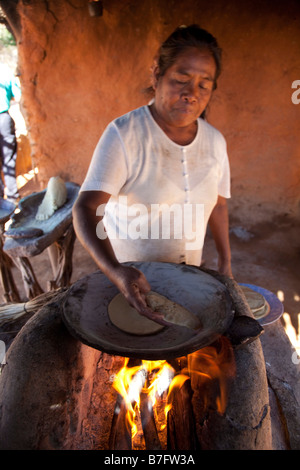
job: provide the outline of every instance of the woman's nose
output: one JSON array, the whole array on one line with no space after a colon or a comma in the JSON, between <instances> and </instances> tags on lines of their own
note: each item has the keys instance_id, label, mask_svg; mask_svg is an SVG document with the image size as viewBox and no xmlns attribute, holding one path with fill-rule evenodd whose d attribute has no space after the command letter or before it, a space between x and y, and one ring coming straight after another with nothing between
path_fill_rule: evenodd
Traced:
<instances>
[{"instance_id":1,"label":"woman's nose","mask_svg":"<svg viewBox=\"0 0 300 470\"><path fill-rule=\"evenodd\" d=\"M193 102L193 101L197 101L197 100L199 96L199 87L198 87L193 83L189 82L191 83L186 84L186 85L183 91L183 96L185 100Z\"/></svg>"}]
</instances>

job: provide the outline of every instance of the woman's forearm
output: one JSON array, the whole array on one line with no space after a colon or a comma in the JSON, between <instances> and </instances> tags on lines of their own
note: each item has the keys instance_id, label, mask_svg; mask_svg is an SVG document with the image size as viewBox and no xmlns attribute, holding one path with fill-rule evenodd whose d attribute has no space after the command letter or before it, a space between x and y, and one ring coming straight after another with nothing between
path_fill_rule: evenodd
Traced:
<instances>
[{"instance_id":1,"label":"woman's forearm","mask_svg":"<svg viewBox=\"0 0 300 470\"><path fill-rule=\"evenodd\" d=\"M102 204L106 204L109 198L109 195L100 197L97 193L92 200L90 195L85 195L86 194L80 195L73 208L73 225L78 239L91 256L99 268L108 276L119 263L112 248L110 241L107 237L99 237L97 233L97 225L102 224L102 216L97 215L97 208ZM102 231L104 234L104 229Z\"/></svg>"},{"instance_id":2,"label":"woman's forearm","mask_svg":"<svg viewBox=\"0 0 300 470\"><path fill-rule=\"evenodd\" d=\"M87 194L81 193L73 208L73 222L75 231L78 238L81 243L94 260L99 268L111 282L115 284L131 305L140 313L156 321L161 322L161 315L151 311L145 301L144 294L150 291L150 285L142 272L133 267L122 265L118 260L115 254L109 239L105 234L104 226L102 221L104 210L101 216L97 210L100 205L104 207L108 201L110 195L99 192L88 192Z\"/></svg>"},{"instance_id":3,"label":"woman's forearm","mask_svg":"<svg viewBox=\"0 0 300 470\"><path fill-rule=\"evenodd\" d=\"M216 246L217 251L219 256L219 270L224 274L228 275L232 278L231 267L231 251L229 237L229 231L228 212L226 199L219 196L218 201L211 214L209 221L209 226L211 230Z\"/></svg>"}]
</instances>

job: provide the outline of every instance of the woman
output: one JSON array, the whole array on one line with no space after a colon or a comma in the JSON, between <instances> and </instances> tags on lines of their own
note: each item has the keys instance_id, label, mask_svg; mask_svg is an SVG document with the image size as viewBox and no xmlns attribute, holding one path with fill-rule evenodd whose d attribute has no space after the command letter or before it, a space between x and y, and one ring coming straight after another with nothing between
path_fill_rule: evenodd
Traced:
<instances>
[{"instance_id":1,"label":"woman","mask_svg":"<svg viewBox=\"0 0 300 470\"><path fill-rule=\"evenodd\" d=\"M148 106L143 106L113 121L104 132L95 150L89 169L73 211L75 230L80 241L96 262L99 267L124 295L128 301L139 313L160 322L162 318L148 308L145 301L145 294L152 288L143 274L137 269L123 265L123 261L160 261L200 265L205 232L208 222L211 229L219 256L219 271L231 277L230 254L226 198L230 197L230 184L229 167L225 141L222 135L202 118L209 103L221 69L221 52L214 37L196 25L177 28L162 45L152 71L154 98Z\"/></svg>"}]
</instances>

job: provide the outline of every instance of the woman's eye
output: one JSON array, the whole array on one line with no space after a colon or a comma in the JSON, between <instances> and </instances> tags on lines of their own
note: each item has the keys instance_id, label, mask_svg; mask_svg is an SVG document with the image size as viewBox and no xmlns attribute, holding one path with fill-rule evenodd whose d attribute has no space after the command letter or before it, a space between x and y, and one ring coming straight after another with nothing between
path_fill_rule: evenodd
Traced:
<instances>
[{"instance_id":1,"label":"woman's eye","mask_svg":"<svg viewBox=\"0 0 300 470\"><path fill-rule=\"evenodd\" d=\"M209 82L201 82L199 85L200 88L206 90L210 90L211 88L211 83Z\"/></svg>"}]
</instances>

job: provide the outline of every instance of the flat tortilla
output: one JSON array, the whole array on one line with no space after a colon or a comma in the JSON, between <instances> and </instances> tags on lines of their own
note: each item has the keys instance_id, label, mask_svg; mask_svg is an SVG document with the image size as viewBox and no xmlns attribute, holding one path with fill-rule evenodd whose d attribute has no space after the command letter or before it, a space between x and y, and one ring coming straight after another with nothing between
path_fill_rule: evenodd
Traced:
<instances>
[{"instance_id":1,"label":"flat tortilla","mask_svg":"<svg viewBox=\"0 0 300 470\"><path fill-rule=\"evenodd\" d=\"M147 335L155 333L165 327L139 314L135 309L130 306L124 296L120 292L112 300L108 306L108 314L112 323L120 329L128 333L136 335ZM201 328L202 324L197 316L193 314L182 306L168 299L164 296L152 291L146 295L146 304L154 311L160 313L167 322L197 330Z\"/></svg>"},{"instance_id":2,"label":"flat tortilla","mask_svg":"<svg viewBox=\"0 0 300 470\"><path fill-rule=\"evenodd\" d=\"M123 295L124 294L119 293L111 301L108 306L108 314L111 321L116 327L125 332L130 334L137 335L147 335L155 333L163 329L163 326L153 321L146 317L141 315L132 307L129 304Z\"/></svg>"},{"instance_id":3,"label":"flat tortilla","mask_svg":"<svg viewBox=\"0 0 300 470\"><path fill-rule=\"evenodd\" d=\"M146 295L146 302L149 307L154 311L162 314L165 321L178 325L184 326L196 330L200 329L202 325L199 318L195 315L180 305L155 292L151 292Z\"/></svg>"},{"instance_id":4,"label":"flat tortilla","mask_svg":"<svg viewBox=\"0 0 300 470\"><path fill-rule=\"evenodd\" d=\"M255 319L260 319L264 317L269 313L270 309L270 307L268 303L263 295L246 286L241 285L243 286L240 286L246 298L248 304L252 312Z\"/></svg>"}]
</instances>

